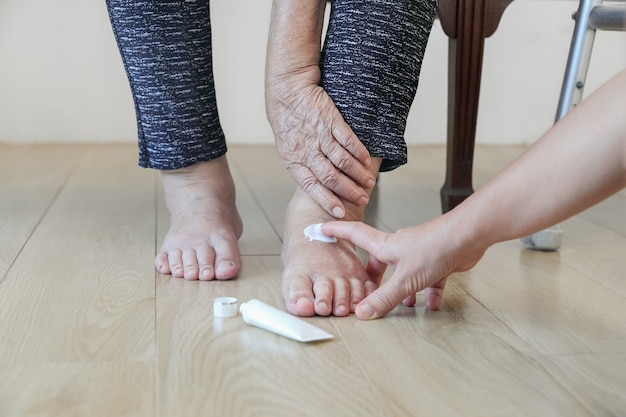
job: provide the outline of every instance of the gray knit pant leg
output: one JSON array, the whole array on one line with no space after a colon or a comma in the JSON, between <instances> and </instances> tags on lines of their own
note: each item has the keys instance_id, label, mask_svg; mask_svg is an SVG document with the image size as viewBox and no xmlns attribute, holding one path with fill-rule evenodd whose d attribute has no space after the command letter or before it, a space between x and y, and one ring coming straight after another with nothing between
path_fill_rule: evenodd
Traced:
<instances>
[{"instance_id":1,"label":"gray knit pant leg","mask_svg":"<svg viewBox=\"0 0 626 417\"><path fill-rule=\"evenodd\" d=\"M140 166L164 170L177 169L216 158L226 153L225 137L218 118L212 64L211 30L208 0L190 2L177 0L107 0L109 15L131 87L137 119Z\"/></svg>"},{"instance_id":2,"label":"gray knit pant leg","mask_svg":"<svg viewBox=\"0 0 626 417\"><path fill-rule=\"evenodd\" d=\"M407 162L407 153L404 135L409 110L416 93L422 61L435 14L436 0L334 0L325 44L322 56L322 85L334 101L344 118L369 151L372 156L384 158L380 171L389 171Z\"/></svg>"}]
</instances>

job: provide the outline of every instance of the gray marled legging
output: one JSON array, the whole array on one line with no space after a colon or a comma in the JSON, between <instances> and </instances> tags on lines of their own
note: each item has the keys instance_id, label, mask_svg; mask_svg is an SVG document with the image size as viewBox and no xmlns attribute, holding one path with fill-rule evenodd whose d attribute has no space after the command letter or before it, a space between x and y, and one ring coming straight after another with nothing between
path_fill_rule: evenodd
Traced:
<instances>
[{"instance_id":1,"label":"gray marled legging","mask_svg":"<svg viewBox=\"0 0 626 417\"><path fill-rule=\"evenodd\" d=\"M138 123L139 149L139 166L163 170L180 168L219 157L226 152L225 136L219 122L212 69L211 32L208 0L189 1L179 0L107 0L110 18L131 86ZM406 146L403 138L408 112L416 91L421 64L434 16L436 0L334 0L329 28L322 57L322 85L333 99L343 116L373 156L385 158L381 170L390 170L406 162Z\"/></svg>"}]
</instances>

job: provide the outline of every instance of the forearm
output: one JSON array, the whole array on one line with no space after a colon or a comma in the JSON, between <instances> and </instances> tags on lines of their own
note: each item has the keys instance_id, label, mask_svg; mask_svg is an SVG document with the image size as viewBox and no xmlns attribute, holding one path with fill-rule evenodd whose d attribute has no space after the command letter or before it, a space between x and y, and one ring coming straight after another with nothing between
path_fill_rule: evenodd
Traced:
<instances>
[{"instance_id":1,"label":"forearm","mask_svg":"<svg viewBox=\"0 0 626 417\"><path fill-rule=\"evenodd\" d=\"M307 83L315 85L319 82L320 76L319 66L321 50L321 38L326 4L326 0L274 0L273 3L267 49L266 70L266 94L280 94L282 89L292 87L291 83Z\"/></svg>"},{"instance_id":2,"label":"forearm","mask_svg":"<svg viewBox=\"0 0 626 417\"><path fill-rule=\"evenodd\" d=\"M623 71L594 93L545 134L531 149L472 196L456 210L451 213L451 219L466 235L467 241L480 242L487 247L494 243L524 236L560 222L590 207L626 187L626 71Z\"/></svg>"}]
</instances>

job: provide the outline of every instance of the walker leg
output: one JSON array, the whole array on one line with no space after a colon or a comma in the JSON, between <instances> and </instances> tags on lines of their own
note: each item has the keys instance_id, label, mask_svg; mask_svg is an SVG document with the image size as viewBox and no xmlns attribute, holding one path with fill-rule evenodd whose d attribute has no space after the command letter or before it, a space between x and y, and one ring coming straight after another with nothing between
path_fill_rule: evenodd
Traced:
<instances>
[{"instance_id":1,"label":"walker leg","mask_svg":"<svg viewBox=\"0 0 626 417\"><path fill-rule=\"evenodd\" d=\"M601 4L603 0L580 0L578 10L573 17L576 21L571 43L555 119L555 124L568 112L581 102L582 98L596 30L590 26L589 21L591 12L595 6ZM521 242L530 249L546 251L554 251L559 249L561 245L563 232L561 223L551 227L522 238Z\"/></svg>"}]
</instances>

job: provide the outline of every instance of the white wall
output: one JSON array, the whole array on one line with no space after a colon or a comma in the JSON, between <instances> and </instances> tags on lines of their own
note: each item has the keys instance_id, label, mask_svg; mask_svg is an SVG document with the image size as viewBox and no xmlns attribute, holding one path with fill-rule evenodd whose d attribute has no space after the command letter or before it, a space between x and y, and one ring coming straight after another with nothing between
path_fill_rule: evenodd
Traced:
<instances>
[{"instance_id":1,"label":"white wall","mask_svg":"<svg viewBox=\"0 0 626 417\"><path fill-rule=\"evenodd\" d=\"M136 132L132 102L127 82L108 21L104 0L0 0L0 141L24 143L57 142L135 142ZM516 0L506 11L498 31L486 44L477 140L481 143L530 143L552 124L573 24L571 14L578 2L571 0ZM265 118L263 92L264 56L271 0L212 0L216 83L221 119L230 143L273 143L271 132ZM445 143L446 118L447 40L436 21L425 59L418 95L411 112L407 133L408 143ZM601 32L597 35L588 81L587 93L626 65L626 32Z\"/></svg>"}]
</instances>

